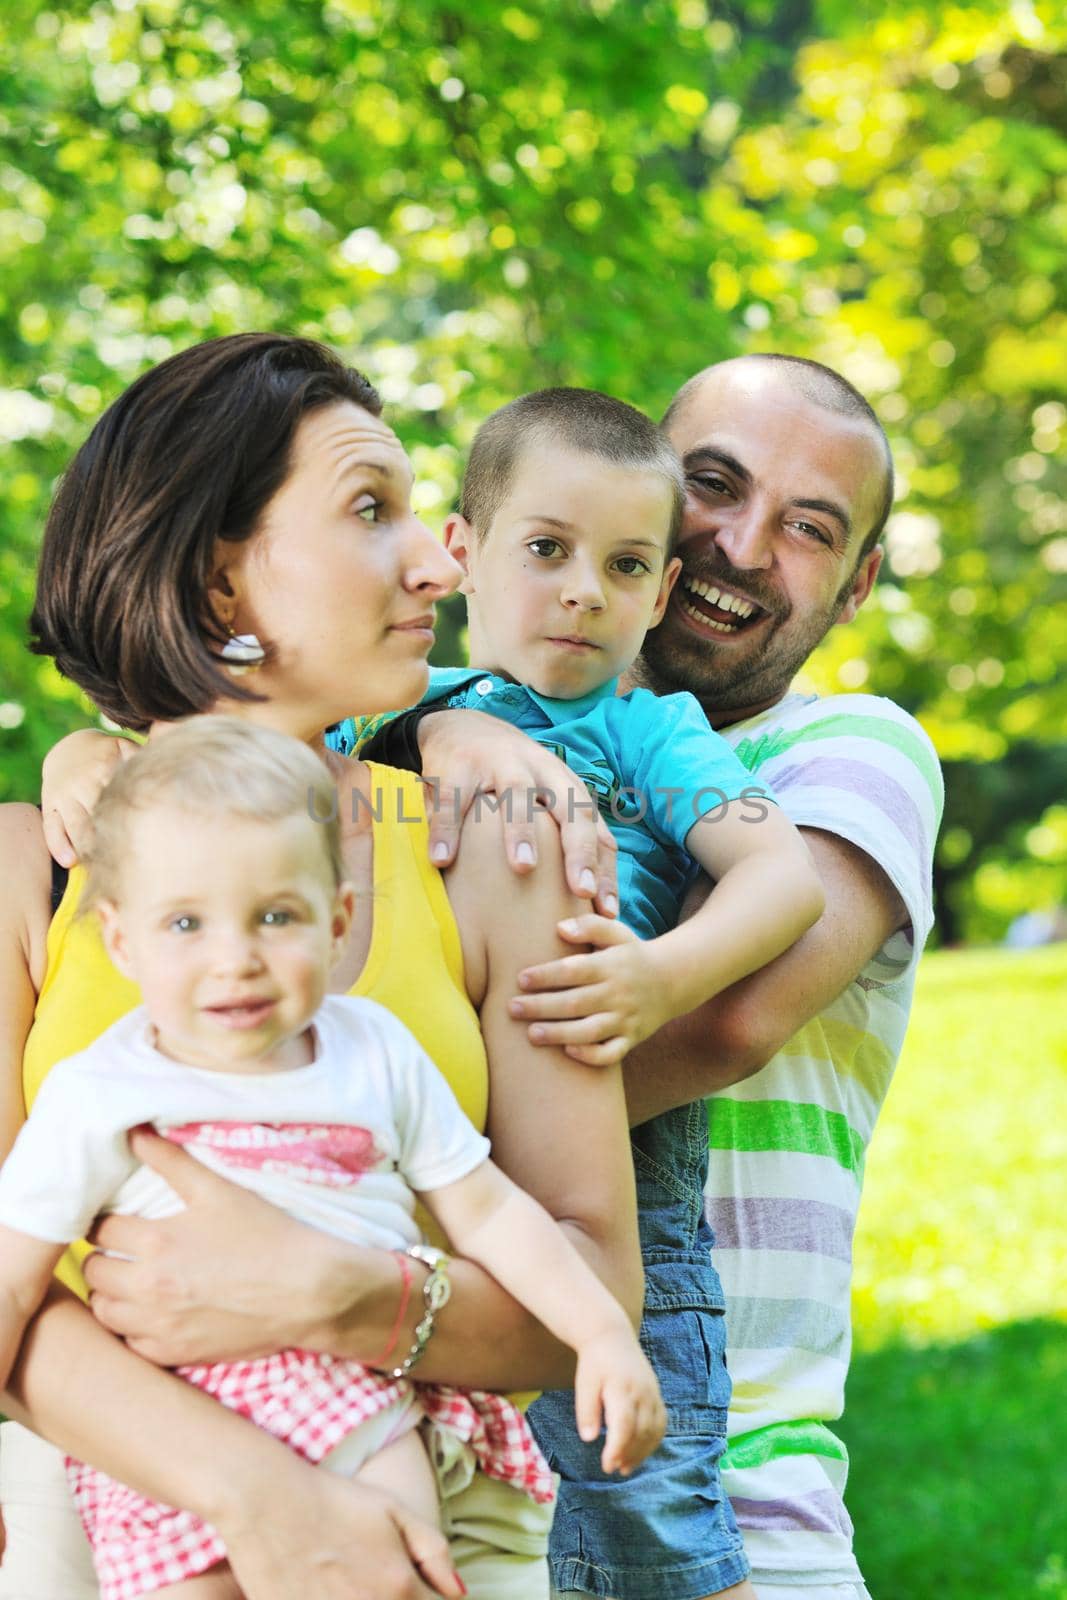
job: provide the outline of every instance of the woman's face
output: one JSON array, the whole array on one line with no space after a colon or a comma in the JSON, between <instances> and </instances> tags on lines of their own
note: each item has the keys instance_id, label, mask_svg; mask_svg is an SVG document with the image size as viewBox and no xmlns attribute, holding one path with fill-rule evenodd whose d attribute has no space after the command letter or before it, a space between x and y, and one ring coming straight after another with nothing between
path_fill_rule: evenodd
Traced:
<instances>
[{"instance_id":1,"label":"woman's face","mask_svg":"<svg viewBox=\"0 0 1067 1600\"><path fill-rule=\"evenodd\" d=\"M461 569L415 516L410 506L411 468L400 442L386 424L347 400L311 412L296 430L289 476L267 506L258 531L244 542L220 541L213 600L221 617L237 633L252 633L271 648L269 659L248 683L271 701L271 719L306 737L346 715L393 709L416 702L425 690L435 602L456 589Z\"/></svg>"}]
</instances>

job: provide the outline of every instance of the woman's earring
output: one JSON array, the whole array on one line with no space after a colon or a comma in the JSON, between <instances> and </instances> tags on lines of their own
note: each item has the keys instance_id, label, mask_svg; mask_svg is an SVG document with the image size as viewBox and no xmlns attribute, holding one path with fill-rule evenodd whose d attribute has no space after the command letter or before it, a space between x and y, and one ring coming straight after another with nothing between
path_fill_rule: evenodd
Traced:
<instances>
[{"instance_id":1,"label":"woman's earring","mask_svg":"<svg viewBox=\"0 0 1067 1600\"><path fill-rule=\"evenodd\" d=\"M234 634L231 629L230 636L221 650L221 659L232 676L239 676L257 669L265 661L266 653L257 636L253 634Z\"/></svg>"}]
</instances>

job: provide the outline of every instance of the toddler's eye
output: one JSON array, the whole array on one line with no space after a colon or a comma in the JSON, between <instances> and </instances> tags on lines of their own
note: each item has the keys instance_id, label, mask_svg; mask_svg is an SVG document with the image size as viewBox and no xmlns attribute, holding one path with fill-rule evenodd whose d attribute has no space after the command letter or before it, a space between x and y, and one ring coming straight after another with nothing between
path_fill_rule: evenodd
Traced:
<instances>
[{"instance_id":1,"label":"toddler's eye","mask_svg":"<svg viewBox=\"0 0 1067 1600\"><path fill-rule=\"evenodd\" d=\"M624 556L617 559L615 566L623 575L638 575L649 572L651 569L645 561L635 556Z\"/></svg>"},{"instance_id":2,"label":"toddler's eye","mask_svg":"<svg viewBox=\"0 0 1067 1600\"><path fill-rule=\"evenodd\" d=\"M181 915L172 919L169 925L172 930L181 933L188 933L198 931L200 927L200 919L190 915Z\"/></svg>"},{"instance_id":3,"label":"toddler's eye","mask_svg":"<svg viewBox=\"0 0 1067 1600\"><path fill-rule=\"evenodd\" d=\"M271 909L264 913L262 919L264 925L270 927L283 927L292 922L293 916L290 911L279 909Z\"/></svg>"},{"instance_id":4,"label":"toddler's eye","mask_svg":"<svg viewBox=\"0 0 1067 1600\"><path fill-rule=\"evenodd\" d=\"M558 541L549 537L541 537L528 541L528 548L538 557L544 559L550 559L561 553L562 548Z\"/></svg>"}]
</instances>

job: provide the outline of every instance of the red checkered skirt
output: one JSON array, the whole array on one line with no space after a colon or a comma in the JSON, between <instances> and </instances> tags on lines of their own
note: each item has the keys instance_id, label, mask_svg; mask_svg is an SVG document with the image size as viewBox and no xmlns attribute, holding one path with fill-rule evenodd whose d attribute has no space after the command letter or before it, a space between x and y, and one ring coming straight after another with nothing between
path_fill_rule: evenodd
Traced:
<instances>
[{"instance_id":1,"label":"red checkered skirt","mask_svg":"<svg viewBox=\"0 0 1067 1600\"><path fill-rule=\"evenodd\" d=\"M178 1368L180 1375L281 1440L314 1464L319 1462L354 1429L403 1399L412 1385L390 1379L350 1360L293 1348L254 1360ZM217 1532L193 1514L151 1500L84 1463L68 1458L68 1476L78 1511L91 1545L103 1600L129 1600L198 1575L227 1557ZM416 1386L424 1414L469 1445L482 1472L518 1487L540 1503L554 1499L554 1479L521 1411L502 1395L433 1385Z\"/></svg>"}]
</instances>

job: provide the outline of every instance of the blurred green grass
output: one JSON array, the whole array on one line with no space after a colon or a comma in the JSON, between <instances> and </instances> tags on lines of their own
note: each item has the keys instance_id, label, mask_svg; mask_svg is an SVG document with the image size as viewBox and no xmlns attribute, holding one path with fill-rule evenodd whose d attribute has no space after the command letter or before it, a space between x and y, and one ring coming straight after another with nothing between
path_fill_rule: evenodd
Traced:
<instances>
[{"instance_id":1,"label":"blurred green grass","mask_svg":"<svg viewBox=\"0 0 1067 1600\"><path fill-rule=\"evenodd\" d=\"M856 1347L842 1428L852 1459L848 1502L857 1528L857 1552L875 1600L1067 1600L1067 945L1021 954L986 950L937 953L924 960L907 1046L871 1151L856 1247L854 1314Z\"/></svg>"}]
</instances>

